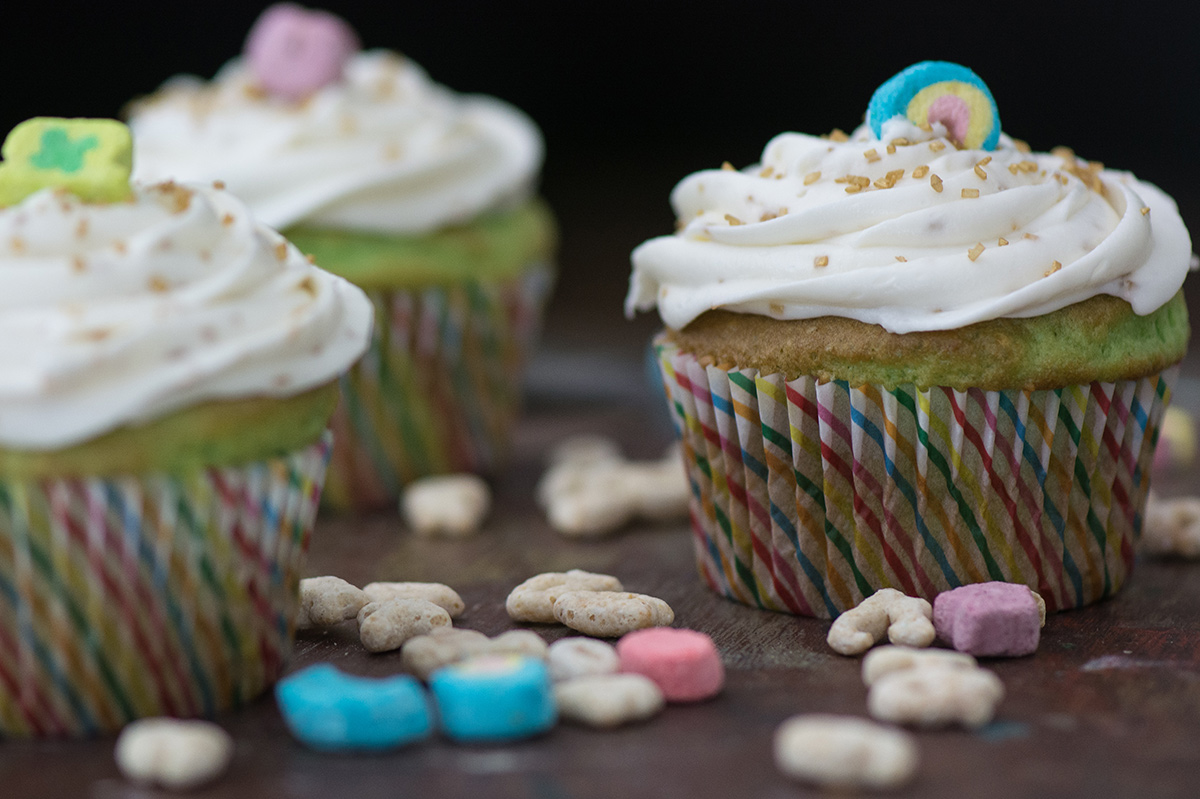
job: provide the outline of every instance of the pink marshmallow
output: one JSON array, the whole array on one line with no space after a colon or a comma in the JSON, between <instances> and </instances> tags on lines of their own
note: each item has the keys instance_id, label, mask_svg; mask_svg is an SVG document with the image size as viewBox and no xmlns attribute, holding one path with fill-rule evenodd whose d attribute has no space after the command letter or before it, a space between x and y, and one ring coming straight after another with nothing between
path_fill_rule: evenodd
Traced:
<instances>
[{"instance_id":1,"label":"pink marshmallow","mask_svg":"<svg viewBox=\"0 0 1200 799\"><path fill-rule=\"evenodd\" d=\"M708 635L694 630L659 627L634 631L621 638L616 646L622 672L642 674L657 684L668 702L696 702L716 696L723 687L725 675L723 665L714 643Z\"/></svg>"},{"instance_id":2,"label":"pink marshmallow","mask_svg":"<svg viewBox=\"0 0 1200 799\"><path fill-rule=\"evenodd\" d=\"M971 110L966 102L961 98L953 94L944 94L933 101L928 111L927 120L930 124L940 122L944 124L951 139L961 144L966 138L969 128Z\"/></svg>"},{"instance_id":3,"label":"pink marshmallow","mask_svg":"<svg viewBox=\"0 0 1200 799\"><path fill-rule=\"evenodd\" d=\"M937 595L933 604L933 619L937 636L955 649L976 656L1021 656L1034 653L1039 644L1041 620L1038 604L1029 588L1025 585L1002 582L988 582L966 585Z\"/></svg>"},{"instance_id":4,"label":"pink marshmallow","mask_svg":"<svg viewBox=\"0 0 1200 799\"><path fill-rule=\"evenodd\" d=\"M291 3L280 3L267 8L254 24L247 37L244 53L250 69L262 88L271 94L293 101L300 100L319 89L340 79L346 62L361 48L355 31L341 18L325 11L312 11Z\"/></svg>"}]
</instances>

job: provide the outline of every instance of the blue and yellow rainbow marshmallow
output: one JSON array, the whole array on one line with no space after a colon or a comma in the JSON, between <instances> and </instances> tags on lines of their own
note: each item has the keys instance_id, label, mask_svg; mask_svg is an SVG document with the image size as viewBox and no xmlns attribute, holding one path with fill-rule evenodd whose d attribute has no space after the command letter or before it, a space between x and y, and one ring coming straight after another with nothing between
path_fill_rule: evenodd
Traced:
<instances>
[{"instance_id":1,"label":"blue and yellow rainbow marshmallow","mask_svg":"<svg viewBox=\"0 0 1200 799\"><path fill-rule=\"evenodd\" d=\"M119 121L107 119L37 117L18 124L8 135L0 149L0 207L15 205L29 195L48 187L63 188L87 202L107 203L125 200L131 196L129 181L132 162L132 142L129 129Z\"/></svg>"},{"instance_id":2,"label":"blue and yellow rainbow marshmallow","mask_svg":"<svg viewBox=\"0 0 1200 799\"><path fill-rule=\"evenodd\" d=\"M919 125L941 122L947 129L949 138L963 149L994 150L1001 130L997 106L987 85L970 69L950 62L926 61L910 66L883 83L875 92L868 107L867 122L876 138L882 137L882 124L897 116L902 116Z\"/></svg>"}]
</instances>

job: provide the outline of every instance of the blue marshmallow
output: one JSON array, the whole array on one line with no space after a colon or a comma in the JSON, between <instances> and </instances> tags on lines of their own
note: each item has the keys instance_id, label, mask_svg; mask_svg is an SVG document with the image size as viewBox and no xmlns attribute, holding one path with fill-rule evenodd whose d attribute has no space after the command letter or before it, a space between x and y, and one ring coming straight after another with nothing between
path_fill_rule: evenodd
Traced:
<instances>
[{"instance_id":1,"label":"blue marshmallow","mask_svg":"<svg viewBox=\"0 0 1200 799\"><path fill-rule=\"evenodd\" d=\"M545 663L539 660L515 655L478 657L440 669L430 678L430 687L436 702L444 735L459 742L481 742L516 740L531 737L551 729L558 720L552 685Z\"/></svg>"},{"instance_id":2,"label":"blue marshmallow","mask_svg":"<svg viewBox=\"0 0 1200 799\"><path fill-rule=\"evenodd\" d=\"M320 664L300 671L279 682L275 690L277 702L291 733L306 746L321 750L384 750L398 747L429 737L433 727L427 696L420 683L408 674L379 679L360 677L346 674L330 664Z\"/></svg>"}]
</instances>

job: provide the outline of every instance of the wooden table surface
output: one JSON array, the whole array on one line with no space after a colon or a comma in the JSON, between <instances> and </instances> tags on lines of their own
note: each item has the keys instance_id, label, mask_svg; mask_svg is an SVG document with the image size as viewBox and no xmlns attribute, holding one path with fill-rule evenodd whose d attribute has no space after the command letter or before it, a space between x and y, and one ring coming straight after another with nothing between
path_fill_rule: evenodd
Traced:
<instances>
[{"instance_id":1,"label":"wooden table surface","mask_svg":"<svg viewBox=\"0 0 1200 799\"><path fill-rule=\"evenodd\" d=\"M420 539L405 530L394 513L355 520L322 516L314 537L308 572L339 575L359 585L376 579L447 582L462 594L468 610L456 624L493 635L514 627L503 611L503 599L514 585L534 573L579 568L615 574L631 589L664 598L676 611L676 624L712 634L727 666L728 684L718 699L694 706L672 706L651 722L609 733L562 725L537 740L502 746L459 746L437 739L387 755L337 756L310 752L289 737L270 695L219 720L237 742L233 765L221 781L188 795L199 797L527 797L537 799L580 797L797 797L819 793L782 777L771 762L771 735L780 722L795 713L828 712L864 716L866 693L859 676L860 660L837 656L824 643L829 623L747 608L710 594L696 575L687 523L633 527L598 541L569 541L550 530L532 500L545 449L567 435L583 431L613 435L633 457L655 457L670 441L669 423L645 376L641 347L652 324L640 319L614 340L553 324L531 372L528 411L518 431L514 465L495 485L495 510L481 535L462 541ZM1035 656L988 661L1008 691L994 723L975 732L956 730L917 733L921 760L918 778L894 797L1197 796L1200 785L1200 564L1141 559L1128 586L1114 600L1050 617ZM115 771L112 738L81 742L6 742L0 745L0 797L153 797L159 792L129 785ZM328 661L359 675L386 675L400 671L399 654L368 655L358 645L352 622L330 632L301 635L291 669ZM1178 403L1200 412L1200 360L1191 358L1177 393ZM1198 470L1162 474L1158 490L1171 494L1198 491ZM565 627L534 626L548 641L561 637Z\"/></svg>"}]
</instances>

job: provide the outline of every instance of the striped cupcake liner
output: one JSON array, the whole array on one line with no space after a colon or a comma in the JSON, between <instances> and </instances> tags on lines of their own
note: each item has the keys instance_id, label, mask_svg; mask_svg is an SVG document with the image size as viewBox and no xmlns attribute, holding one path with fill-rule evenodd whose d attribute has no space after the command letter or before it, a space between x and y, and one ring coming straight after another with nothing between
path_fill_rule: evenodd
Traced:
<instances>
[{"instance_id":1,"label":"striped cupcake liner","mask_svg":"<svg viewBox=\"0 0 1200 799\"><path fill-rule=\"evenodd\" d=\"M321 441L288 456L235 467L217 467L180 474L0 481L0 737L81 736L114 731L135 718L161 715L207 717L250 701L280 676L291 650L299 582L331 445L328 432Z\"/></svg>"},{"instance_id":2,"label":"striped cupcake liner","mask_svg":"<svg viewBox=\"0 0 1200 799\"><path fill-rule=\"evenodd\" d=\"M336 440L324 501L333 508L362 510L394 506L403 485L420 476L453 472L491 473L504 462L520 402L520 384L525 360L536 339L543 306L551 284L551 269L543 264L533 264L513 280L464 282L411 290L367 290L375 307L376 323L370 348L361 360L342 380L342 398L332 424Z\"/></svg>"},{"instance_id":3,"label":"striped cupcake liner","mask_svg":"<svg viewBox=\"0 0 1200 799\"><path fill-rule=\"evenodd\" d=\"M691 514L699 571L714 591L748 605L811 616L831 618L884 586L931 600L940 592L967 583L997 580L1025 583L1043 596L1050 611L1079 607L1115 593L1129 575L1149 485L1149 468L1160 422L1177 369L1144 379L1033 391L1002 391L896 388L829 382L705 366L660 336L656 350L692 489Z\"/></svg>"}]
</instances>

